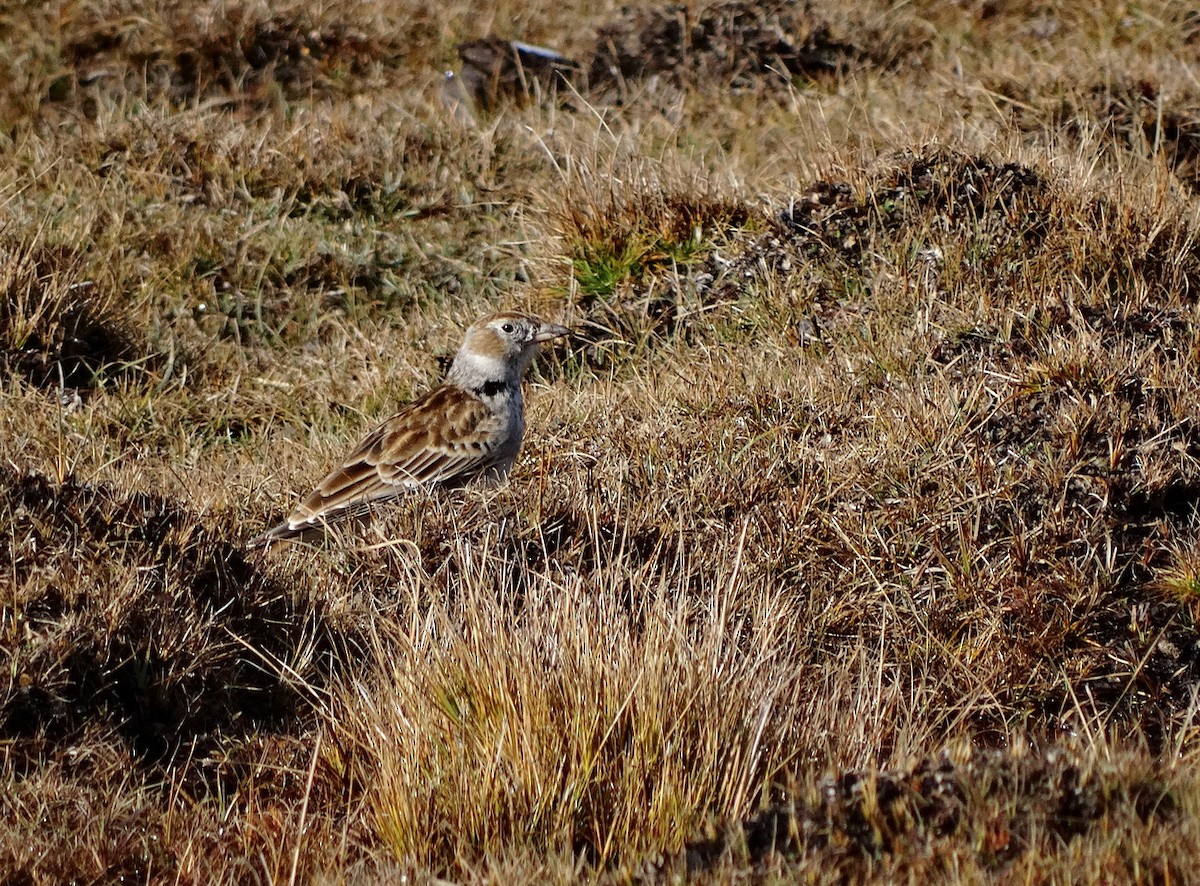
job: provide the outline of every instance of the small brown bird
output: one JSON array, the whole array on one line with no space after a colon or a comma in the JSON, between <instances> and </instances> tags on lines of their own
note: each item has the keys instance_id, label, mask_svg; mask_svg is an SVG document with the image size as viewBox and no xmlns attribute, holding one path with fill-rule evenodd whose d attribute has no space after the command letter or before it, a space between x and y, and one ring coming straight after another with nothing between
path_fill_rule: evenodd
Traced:
<instances>
[{"instance_id":1,"label":"small brown bird","mask_svg":"<svg viewBox=\"0 0 1200 886\"><path fill-rule=\"evenodd\" d=\"M371 432L296 508L286 521L250 541L251 546L269 546L278 541L307 539L321 534L328 524L342 518L366 513L369 504L396 497L416 487L457 487L478 478L497 482L507 475L519 451L525 427L521 381L540 344L568 334L568 329L525 313L503 312L482 318L469 328L444 382L416 400Z\"/></svg>"}]
</instances>

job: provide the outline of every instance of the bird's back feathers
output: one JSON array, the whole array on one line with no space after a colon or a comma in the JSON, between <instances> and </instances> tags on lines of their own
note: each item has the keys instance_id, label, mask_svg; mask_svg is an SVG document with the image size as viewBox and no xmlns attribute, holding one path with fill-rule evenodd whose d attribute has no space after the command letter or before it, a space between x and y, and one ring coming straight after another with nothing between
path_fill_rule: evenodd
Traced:
<instances>
[{"instance_id":1,"label":"bird's back feathers","mask_svg":"<svg viewBox=\"0 0 1200 886\"><path fill-rule=\"evenodd\" d=\"M352 505L365 505L397 496L414 487L435 485L458 486L490 471L502 477L516 455L515 448L502 446L508 417L490 408L478 396L446 384L426 394L376 428L297 506L286 522L261 536L263 543L297 536L314 528Z\"/></svg>"}]
</instances>

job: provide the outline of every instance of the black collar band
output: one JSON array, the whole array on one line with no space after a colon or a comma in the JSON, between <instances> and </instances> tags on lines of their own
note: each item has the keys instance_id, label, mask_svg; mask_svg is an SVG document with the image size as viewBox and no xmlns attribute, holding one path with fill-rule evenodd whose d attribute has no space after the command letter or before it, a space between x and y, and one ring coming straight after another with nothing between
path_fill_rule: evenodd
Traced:
<instances>
[{"instance_id":1,"label":"black collar band","mask_svg":"<svg viewBox=\"0 0 1200 886\"><path fill-rule=\"evenodd\" d=\"M475 394L482 397L492 397L502 392L508 388L508 382L500 380L491 380L486 382L482 385L474 389Z\"/></svg>"}]
</instances>

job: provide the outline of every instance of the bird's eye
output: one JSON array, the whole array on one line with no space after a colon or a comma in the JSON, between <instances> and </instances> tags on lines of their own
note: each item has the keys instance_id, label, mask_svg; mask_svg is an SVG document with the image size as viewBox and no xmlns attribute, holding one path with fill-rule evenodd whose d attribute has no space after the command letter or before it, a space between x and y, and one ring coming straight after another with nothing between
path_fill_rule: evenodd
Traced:
<instances>
[{"instance_id":1,"label":"bird's eye","mask_svg":"<svg viewBox=\"0 0 1200 886\"><path fill-rule=\"evenodd\" d=\"M501 326L503 332L507 334L511 334L514 330L514 325L511 323L506 323Z\"/></svg>"}]
</instances>

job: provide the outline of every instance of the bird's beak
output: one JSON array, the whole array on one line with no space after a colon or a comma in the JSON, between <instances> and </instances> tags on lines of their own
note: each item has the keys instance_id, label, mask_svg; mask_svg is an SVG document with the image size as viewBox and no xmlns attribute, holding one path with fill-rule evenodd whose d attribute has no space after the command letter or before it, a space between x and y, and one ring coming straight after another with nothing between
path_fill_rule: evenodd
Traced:
<instances>
[{"instance_id":1,"label":"bird's beak","mask_svg":"<svg viewBox=\"0 0 1200 886\"><path fill-rule=\"evenodd\" d=\"M543 323L533 337L532 341L536 343L542 343L547 342L559 337L569 335L570 331L567 327L550 323Z\"/></svg>"}]
</instances>

